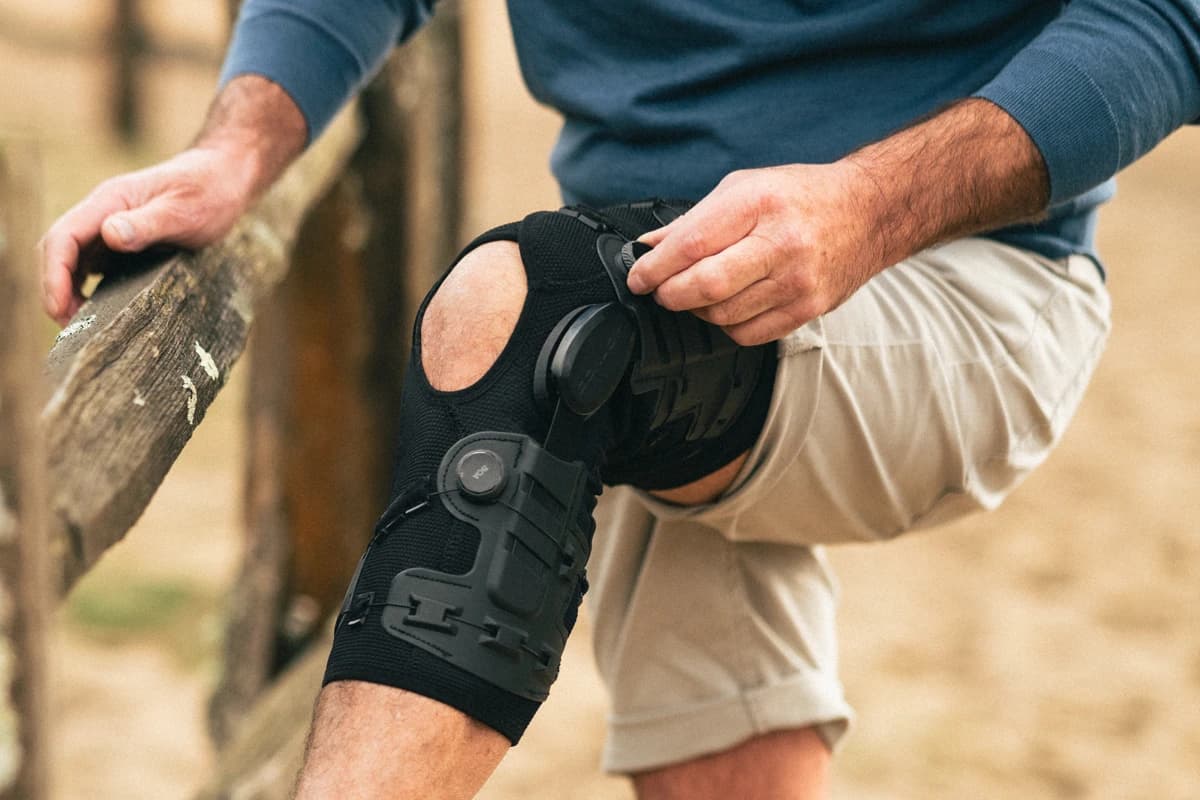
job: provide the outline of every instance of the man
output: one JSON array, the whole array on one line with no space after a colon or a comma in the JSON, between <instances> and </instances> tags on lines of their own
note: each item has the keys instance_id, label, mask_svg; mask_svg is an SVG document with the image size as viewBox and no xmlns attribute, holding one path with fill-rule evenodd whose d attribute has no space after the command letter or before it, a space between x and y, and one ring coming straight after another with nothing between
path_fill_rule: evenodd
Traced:
<instances>
[{"instance_id":1,"label":"man","mask_svg":"<svg viewBox=\"0 0 1200 800\"><path fill-rule=\"evenodd\" d=\"M463 256L426 302L403 414L453 415L472 396L487 404L502 376L528 382L554 314L534 322L529 308L577 290L568 280L546 296L556 254L570 250L584 309L617 303L643 319L680 311L722 328L741 350L771 355L750 373L736 412L756 428L748 441L718 430L703 472L657 483L642 475L617 492L589 565L599 664L614 702L606 767L633 774L641 798L822 797L829 754L849 716L836 679L830 584L815 544L888 537L998 503L1051 449L1077 405L1108 333L1107 297L1091 246L1096 207L1111 194L1110 177L1178 126L1200 118L1200 4L1191 0L1013 0L948 4L924 0L881 0L859 4L681 0L593 4L513 0L508 4L524 75L536 97L562 110L566 122L551 162L568 202L610 209L533 217L486 237ZM413 548L473 552L461 540L493 534L479 509L446 498L471 488L439 467L437 492L404 477L417 461L461 467L453 435L435 443L419 431L405 439L394 505L347 600L298 791L302 797L470 797L537 707L480 652L443 640L454 603L388 592L388 579L450 575ZM352 12L327 0L248 0L239 23L220 92L196 146L164 164L105 184L53 226L44 240L45 308L62 322L78 308L79 253L99 236L114 250L137 250L159 240L195 247L217 239L310 140L391 47L421 23L430 3L364 0ZM569 439L593 474L610 468L642 438L659 440L651 422L630 439L624 429L644 401L625 377L607 404ZM500 426L491 407L466 429L498 431L535 453L556 450L550 413L533 405ZM628 260L616 266L593 254L615 229ZM678 205L616 206L649 196L699 199L693 208ZM430 642L380 621L390 613L426 627ZM589 507L583 491L570 508Z\"/></svg>"}]
</instances>

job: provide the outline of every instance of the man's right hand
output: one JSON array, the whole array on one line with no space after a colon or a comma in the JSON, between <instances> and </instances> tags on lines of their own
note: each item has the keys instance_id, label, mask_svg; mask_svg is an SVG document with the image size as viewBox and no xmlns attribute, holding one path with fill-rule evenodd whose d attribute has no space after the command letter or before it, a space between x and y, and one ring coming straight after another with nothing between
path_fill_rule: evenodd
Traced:
<instances>
[{"instance_id":1,"label":"man's right hand","mask_svg":"<svg viewBox=\"0 0 1200 800\"><path fill-rule=\"evenodd\" d=\"M197 146L155 166L106 181L53 224L41 241L43 304L47 313L63 325L77 312L84 299L79 288L102 251L135 252L162 242L196 249L222 238L253 199L253 190L238 159L218 149Z\"/></svg>"},{"instance_id":2,"label":"man's right hand","mask_svg":"<svg viewBox=\"0 0 1200 800\"><path fill-rule=\"evenodd\" d=\"M83 303L82 284L104 251L137 252L159 243L196 249L219 240L300 152L306 143L307 125L298 107L282 88L263 77L248 75L236 78L224 88L211 107L206 125L193 147L160 164L106 181L53 224L41 241L43 304L46 313L65 326Z\"/></svg>"}]
</instances>

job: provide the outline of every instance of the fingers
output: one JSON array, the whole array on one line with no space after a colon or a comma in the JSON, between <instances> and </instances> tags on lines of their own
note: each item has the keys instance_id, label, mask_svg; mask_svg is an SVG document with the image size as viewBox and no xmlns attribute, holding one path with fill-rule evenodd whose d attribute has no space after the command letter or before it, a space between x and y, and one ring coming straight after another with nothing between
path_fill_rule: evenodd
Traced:
<instances>
[{"instance_id":1,"label":"fingers","mask_svg":"<svg viewBox=\"0 0 1200 800\"><path fill-rule=\"evenodd\" d=\"M636 261L628 277L628 286L634 293L645 294L655 290L668 278L685 270L703 259L717 254L743 239L754 228L755 218L749 206L719 188L686 213L664 228L646 234L641 240L655 248Z\"/></svg>"},{"instance_id":2,"label":"fingers","mask_svg":"<svg viewBox=\"0 0 1200 800\"><path fill-rule=\"evenodd\" d=\"M678 222L681 217L677 217L676 219L664 226L648 232L640 236L638 240L652 247L657 247L668 234L672 230L672 226Z\"/></svg>"},{"instance_id":3,"label":"fingers","mask_svg":"<svg viewBox=\"0 0 1200 800\"><path fill-rule=\"evenodd\" d=\"M743 346L752 346L780 339L801 326L803 322L783 308L774 308L736 325L724 326L724 330L734 341Z\"/></svg>"},{"instance_id":4,"label":"fingers","mask_svg":"<svg viewBox=\"0 0 1200 800\"><path fill-rule=\"evenodd\" d=\"M132 213L114 214L105 219L101 227L101 235L106 245L115 251L128 252L137 250L143 237L139 235L139 230L133 221L136 217L136 212Z\"/></svg>"},{"instance_id":5,"label":"fingers","mask_svg":"<svg viewBox=\"0 0 1200 800\"><path fill-rule=\"evenodd\" d=\"M192 247L210 243L228 231L247 202L247 194L229 190L229 185L239 186L235 169L217 153L195 150L186 152L160 165L108 181L54 223L42 240L43 305L48 314L64 325L83 301L80 289L91 260L105 249L118 252L138 252L162 241Z\"/></svg>"},{"instance_id":6,"label":"fingers","mask_svg":"<svg viewBox=\"0 0 1200 800\"><path fill-rule=\"evenodd\" d=\"M706 307L693 309L692 313L709 323L723 327L733 326L747 321L779 305L780 292L776 283L770 279L757 282L725 301Z\"/></svg>"},{"instance_id":7,"label":"fingers","mask_svg":"<svg viewBox=\"0 0 1200 800\"><path fill-rule=\"evenodd\" d=\"M183 210L178 198L169 195L157 197L144 205L107 217L104 221L101 231L105 244L116 252L138 252L152 245L168 240L177 244L189 245L198 232L195 223Z\"/></svg>"},{"instance_id":8,"label":"fingers","mask_svg":"<svg viewBox=\"0 0 1200 800\"><path fill-rule=\"evenodd\" d=\"M661 283L655 291L655 300L664 307L675 311L692 310L713 306L729 300L769 275L771 252L756 238L748 236L715 255L704 258L684 270L669 277Z\"/></svg>"},{"instance_id":9,"label":"fingers","mask_svg":"<svg viewBox=\"0 0 1200 800\"><path fill-rule=\"evenodd\" d=\"M43 305L47 314L64 325L83 300L78 288L85 276L80 263L86 249L98 239L102 225L109 214L128 208L128 203L123 193L101 189L66 213L47 231L40 244L42 256L42 283Z\"/></svg>"}]
</instances>

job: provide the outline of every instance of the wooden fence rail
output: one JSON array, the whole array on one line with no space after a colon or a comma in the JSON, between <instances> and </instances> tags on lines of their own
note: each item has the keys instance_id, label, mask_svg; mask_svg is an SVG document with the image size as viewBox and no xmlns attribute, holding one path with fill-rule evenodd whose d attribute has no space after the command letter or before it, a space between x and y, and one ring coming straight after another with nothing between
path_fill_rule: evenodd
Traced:
<instances>
[{"instance_id":1,"label":"wooden fence rail","mask_svg":"<svg viewBox=\"0 0 1200 800\"><path fill-rule=\"evenodd\" d=\"M67 588L127 532L143 510L228 376L228 371L245 348L247 334L256 309L287 272L289 251L307 209L325 193L345 164L360 137L354 114L345 114L222 242L195 253L180 253L157 259L146 256L113 261L111 273L60 336L47 361L55 389L42 415L46 431L51 515L49 539L51 562L61 590Z\"/></svg>"},{"instance_id":2,"label":"wooden fence rail","mask_svg":"<svg viewBox=\"0 0 1200 800\"><path fill-rule=\"evenodd\" d=\"M34 210L39 207L34 162L28 149L0 146L0 800L35 800L45 796L47 763L45 734L43 637L51 604L42 546L44 514L42 449L36 421L40 400L37 297L33 252L37 222Z\"/></svg>"}]
</instances>

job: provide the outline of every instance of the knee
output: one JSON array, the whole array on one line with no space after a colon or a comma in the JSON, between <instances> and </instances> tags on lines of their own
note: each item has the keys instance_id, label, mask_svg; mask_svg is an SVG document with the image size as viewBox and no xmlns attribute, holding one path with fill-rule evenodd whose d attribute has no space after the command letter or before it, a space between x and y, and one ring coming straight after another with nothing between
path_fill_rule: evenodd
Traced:
<instances>
[{"instance_id":1,"label":"knee","mask_svg":"<svg viewBox=\"0 0 1200 800\"><path fill-rule=\"evenodd\" d=\"M421 323L421 364L431 386L441 391L454 391L468 387L480 379L494 363L512 335L524 305L527 292L526 271L516 242L494 241L480 246L466 254L454 267L438 288L426 307Z\"/></svg>"}]
</instances>

